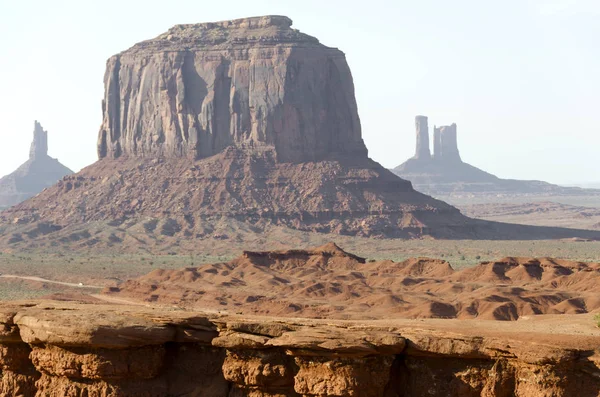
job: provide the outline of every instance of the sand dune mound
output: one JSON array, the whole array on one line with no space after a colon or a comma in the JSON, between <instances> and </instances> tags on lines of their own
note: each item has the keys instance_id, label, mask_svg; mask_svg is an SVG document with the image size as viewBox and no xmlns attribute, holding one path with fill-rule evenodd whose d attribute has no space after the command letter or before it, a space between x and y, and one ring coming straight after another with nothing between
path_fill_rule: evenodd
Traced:
<instances>
[{"instance_id":1,"label":"sand dune mound","mask_svg":"<svg viewBox=\"0 0 600 397\"><path fill-rule=\"evenodd\" d=\"M210 264L176 270L156 270L138 279L126 281L117 288L106 289L105 293L128 299L194 308L207 308L247 314L341 318L475 318L512 321L524 316L540 314L570 314L600 311L600 298L596 291L600 281L600 264L578 262L548 258L509 257L493 262L484 262L472 268L455 271L448 262L439 259L413 258L402 262L384 261L369 261L347 252L331 243L314 249L258 252L247 251L231 262Z\"/></svg>"}]
</instances>

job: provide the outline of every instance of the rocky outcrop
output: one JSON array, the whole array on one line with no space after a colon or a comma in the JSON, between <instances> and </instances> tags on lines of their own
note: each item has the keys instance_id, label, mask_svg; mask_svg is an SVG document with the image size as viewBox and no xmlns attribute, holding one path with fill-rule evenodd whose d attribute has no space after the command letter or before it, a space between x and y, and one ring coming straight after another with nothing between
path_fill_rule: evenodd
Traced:
<instances>
[{"instance_id":1,"label":"rocky outcrop","mask_svg":"<svg viewBox=\"0 0 600 397\"><path fill-rule=\"evenodd\" d=\"M105 78L106 93L103 103L103 123L99 134L98 151L100 158L127 156L149 157L153 156L203 158L217 154L230 145L254 151L263 148L274 148L278 161L319 161L337 154L366 156L357 109L352 78L343 52L324 46L316 39L291 28L292 20L282 16L266 16L213 23L178 25L154 39L140 43L108 60Z\"/></svg>"},{"instance_id":2,"label":"rocky outcrop","mask_svg":"<svg viewBox=\"0 0 600 397\"><path fill-rule=\"evenodd\" d=\"M223 397L246 396L367 396L371 397L414 396L552 396L596 397L600 391L598 347L598 336L574 339L569 335L555 335L551 341L542 332L533 346L521 332L493 336L490 332L477 336L425 323L409 325L391 322L378 325L361 323L303 320L284 321L257 317L245 317L142 307L69 304L43 301L2 305L1 314L0 359L1 373L0 394L10 396L174 396L206 396Z\"/></svg>"},{"instance_id":3,"label":"rocky outcrop","mask_svg":"<svg viewBox=\"0 0 600 397\"><path fill-rule=\"evenodd\" d=\"M476 167L462 161L457 144L457 127L456 123L446 126L434 126L433 135L433 146L434 152L432 156L427 156L429 149L429 137L427 129L427 118L423 116L417 116L417 154L392 170L397 175L410 181L415 189L445 200L464 197L477 197L489 195L492 200L497 199L498 195L524 195L528 196L543 195L600 195L600 190L563 187L540 181L511 180L499 178Z\"/></svg>"},{"instance_id":4,"label":"rocky outcrop","mask_svg":"<svg viewBox=\"0 0 600 397\"><path fill-rule=\"evenodd\" d=\"M0 209L14 205L23 201L41 192L42 190L51 186L65 176L74 172L62 165L59 161L48 156L48 133L44 130L39 122L35 121L34 128L34 137L31 146L28 161L23 164L14 172L0 179Z\"/></svg>"}]
</instances>

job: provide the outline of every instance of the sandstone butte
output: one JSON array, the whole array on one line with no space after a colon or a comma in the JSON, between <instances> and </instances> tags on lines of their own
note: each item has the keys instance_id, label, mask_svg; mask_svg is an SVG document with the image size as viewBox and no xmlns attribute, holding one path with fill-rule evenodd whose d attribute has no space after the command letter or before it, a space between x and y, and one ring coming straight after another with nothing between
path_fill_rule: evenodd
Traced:
<instances>
[{"instance_id":1,"label":"sandstone butte","mask_svg":"<svg viewBox=\"0 0 600 397\"><path fill-rule=\"evenodd\" d=\"M0 209L12 206L21 202L39 193L43 190L53 185L67 175L73 174L73 172L58 161L48 155L48 133L44 130L39 122L35 121L34 128L34 136L29 155L29 159L11 174L5 176L0 179Z\"/></svg>"},{"instance_id":2,"label":"sandstone butte","mask_svg":"<svg viewBox=\"0 0 600 397\"><path fill-rule=\"evenodd\" d=\"M454 123L448 126L433 127L433 154L431 150L429 136L429 125L427 116L420 115L415 117L416 139L416 148L414 156L392 170L397 175L412 182L413 186L419 191L436 196L484 196L489 195L497 199L498 195L509 196L520 195L524 196L549 195L559 196L563 195L576 196L600 196L600 189L587 189L575 187L565 187L541 181L527 180L503 179L482 170L465 162L461 158L457 141L457 125Z\"/></svg>"},{"instance_id":3,"label":"sandstone butte","mask_svg":"<svg viewBox=\"0 0 600 397\"><path fill-rule=\"evenodd\" d=\"M212 23L178 25L154 39L142 42L107 60L102 122L98 139L99 161L27 201L0 214L0 224L5 232L0 238L0 246L11 249L56 246L91 248L124 247L122 234L143 232L127 241L139 248L152 241L165 246L220 236L219 225L238 223L250 233L260 233L272 226L315 232L372 237L526 239L580 237L600 238L599 232L511 225L469 219L452 206L415 191L410 184L369 158L363 141L352 78L344 53L292 28L292 20L283 16L267 16ZM103 228L111 232L97 233L90 227Z\"/></svg>"},{"instance_id":4,"label":"sandstone butte","mask_svg":"<svg viewBox=\"0 0 600 397\"><path fill-rule=\"evenodd\" d=\"M570 325L549 320L528 323L517 332L511 327L473 322L465 326L466 321L438 320L419 321L395 320L362 322L291 319L229 315L125 305L93 305L36 301L5 303L0 309L0 394L7 396L108 397L192 396L213 397L258 396L269 397L300 396L381 397L404 396L473 397L522 396L597 397L600 390L600 357L598 353L599 331L589 324L586 336L568 329L581 324L582 316L569 316Z\"/></svg>"}]
</instances>

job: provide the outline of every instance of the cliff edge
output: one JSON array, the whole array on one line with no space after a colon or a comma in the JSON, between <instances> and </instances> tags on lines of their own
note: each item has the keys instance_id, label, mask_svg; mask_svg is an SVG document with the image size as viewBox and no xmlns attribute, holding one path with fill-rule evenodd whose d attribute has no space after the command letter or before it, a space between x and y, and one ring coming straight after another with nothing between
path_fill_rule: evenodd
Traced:
<instances>
[{"instance_id":1,"label":"cliff edge","mask_svg":"<svg viewBox=\"0 0 600 397\"><path fill-rule=\"evenodd\" d=\"M121 305L89 305L41 301L4 304L0 310L0 394L15 396L99 396L192 396L215 397L251 396L323 396L356 397L429 396L438 397L565 396L596 397L600 389L600 360L598 354L598 332L581 325L581 318L572 317L570 328L547 321L530 325L527 331L515 332L500 326L483 329L477 321L463 328L454 323L434 322L409 323L393 320L377 323L305 320L299 319L290 321L273 318L240 316Z\"/></svg>"}]
</instances>

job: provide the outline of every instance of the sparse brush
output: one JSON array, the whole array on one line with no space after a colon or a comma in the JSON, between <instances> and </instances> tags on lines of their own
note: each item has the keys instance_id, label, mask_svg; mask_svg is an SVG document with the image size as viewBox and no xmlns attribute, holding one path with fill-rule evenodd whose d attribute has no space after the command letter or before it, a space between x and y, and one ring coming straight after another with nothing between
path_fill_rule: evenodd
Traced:
<instances>
[{"instance_id":1,"label":"sparse brush","mask_svg":"<svg viewBox=\"0 0 600 397\"><path fill-rule=\"evenodd\" d=\"M600 328L600 314L596 314L594 317L594 321L596 322L596 326Z\"/></svg>"}]
</instances>

